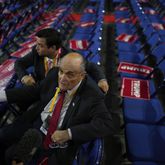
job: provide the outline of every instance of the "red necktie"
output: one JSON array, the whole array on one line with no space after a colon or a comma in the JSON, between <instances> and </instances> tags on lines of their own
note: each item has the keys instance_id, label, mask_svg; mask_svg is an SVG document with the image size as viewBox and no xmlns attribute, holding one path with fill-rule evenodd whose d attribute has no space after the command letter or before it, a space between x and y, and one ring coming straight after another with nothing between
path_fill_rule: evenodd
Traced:
<instances>
[{"instance_id":1,"label":"red necktie","mask_svg":"<svg viewBox=\"0 0 165 165\"><path fill-rule=\"evenodd\" d=\"M46 137L45 137L44 141L43 145L44 143L44 148L47 149L49 148L49 144L50 144L52 143L51 136L57 128L58 124L58 119L59 121L60 114L62 107L65 95L65 93L63 90L61 93L60 91L60 96L57 102L51 118L49 124L49 126Z\"/></svg>"}]
</instances>

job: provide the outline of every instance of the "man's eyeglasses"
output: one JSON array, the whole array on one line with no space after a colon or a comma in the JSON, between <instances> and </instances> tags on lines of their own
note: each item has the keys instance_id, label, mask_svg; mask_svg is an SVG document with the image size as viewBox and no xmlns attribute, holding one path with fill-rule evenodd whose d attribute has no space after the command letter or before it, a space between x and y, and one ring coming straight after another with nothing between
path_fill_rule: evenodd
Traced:
<instances>
[{"instance_id":1,"label":"man's eyeglasses","mask_svg":"<svg viewBox=\"0 0 165 165\"><path fill-rule=\"evenodd\" d=\"M58 143L54 142L50 144L49 143L49 147L52 149L57 148L64 148L68 147L68 143L67 142L60 144L56 144Z\"/></svg>"}]
</instances>

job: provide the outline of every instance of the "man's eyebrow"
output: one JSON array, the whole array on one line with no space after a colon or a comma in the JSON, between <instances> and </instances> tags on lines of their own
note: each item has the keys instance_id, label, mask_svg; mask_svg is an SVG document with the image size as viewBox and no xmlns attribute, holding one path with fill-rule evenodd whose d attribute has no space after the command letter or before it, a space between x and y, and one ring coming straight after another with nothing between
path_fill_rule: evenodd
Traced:
<instances>
[{"instance_id":1,"label":"man's eyebrow","mask_svg":"<svg viewBox=\"0 0 165 165\"><path fill-rule=\"evenodd\" d=\"M65 73L69 74L67 73L71 74L74 74L76 72L74 71L68 71ZM62 68L59 67L59 70L64 72L62 69Z\"/></svg>"},{"instance_id":2,"label":"man's eyebrow","mask_svg":"<svg viewBox=\"0 0 165 165\"><path fill-rule=\"evenodd\" d=\"M69 71L65 73L73 74L76 72L73 71Z\"/></svg>"}]
</instances>

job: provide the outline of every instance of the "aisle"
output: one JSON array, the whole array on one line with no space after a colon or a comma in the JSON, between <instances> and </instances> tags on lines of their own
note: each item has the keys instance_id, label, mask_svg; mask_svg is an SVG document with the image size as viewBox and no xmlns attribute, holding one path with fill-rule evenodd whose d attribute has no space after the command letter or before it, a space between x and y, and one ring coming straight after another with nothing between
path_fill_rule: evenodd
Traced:
<instances>
[{"instance_id":1,"label":"aisle","mask_svg":"<svg viewBox=\"0 0 165 165\"><path fill-rule=\"evenodd\" d=\"M120 78L117 72L118 62L118 58L115 48L115 27L114 23L115 19L113 15L113 7L111 2L107 0L106 3L105 7L105 11L106 15L104 21L103 37L102 50L102 61L105 68L105 71L108 82L110 86L110 89L105 99L106 103L108 109L112 115L114 122L114 123L116 130L116 134L112 137L106 137L105 140L105 154L104 165L131 165L131 161L130 163L125 156L126 154L124 133L123 124L122 103L122 99L120 96Z\"/></svg>"}]
</instances>

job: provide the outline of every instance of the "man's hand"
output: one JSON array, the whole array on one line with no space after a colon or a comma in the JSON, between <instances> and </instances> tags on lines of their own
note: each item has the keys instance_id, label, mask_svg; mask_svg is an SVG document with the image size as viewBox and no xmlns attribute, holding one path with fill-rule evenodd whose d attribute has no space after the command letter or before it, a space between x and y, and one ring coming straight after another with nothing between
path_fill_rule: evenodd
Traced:
<instances>
[{"instance_id":1,"label":"man's hand","mask_svg":"<svg viewBox=\"0 0 165 165\"><path fill-rule=\"evenodd\" d=\"M69 134L67 130L56 130L52 135L51 137L52 141L58 143L56 144L61 144L69 140L70 140Z\"/></svg>"},{"instance_id":2,"label":"man's hand","mask_svg":"<svg viewBox=\"0 0 165 165\"><path fill-rule=\"evenodd\" d=\"M24 163L22 162L17 163L15 160L13 160L11 165L24 165Z\"/></svg>"},{"instance_id":3,"label":"man's hand","mask_svg":"<svg viewBox=\"0 0 165 165\"><path fill-rule=\"evenodd\" d=\"M103 92L107 93L109 89L109 87L108 83L106 79L101 79L100 81L99 79L98 85L102 90Z\"/></svg>"},{"instance_id":4,"label":"man's hand","mask_svg":"<svg viewBox=\"0 0 165 165\"><path fill-rule=\"evenodd\" d=\"M31 86L35 84L36 83L34 79L31 75L28 75L24 76L21 80L22 83L28 86Z\"/></svg>"}]
</instances>

